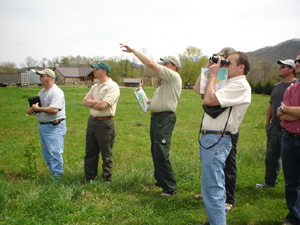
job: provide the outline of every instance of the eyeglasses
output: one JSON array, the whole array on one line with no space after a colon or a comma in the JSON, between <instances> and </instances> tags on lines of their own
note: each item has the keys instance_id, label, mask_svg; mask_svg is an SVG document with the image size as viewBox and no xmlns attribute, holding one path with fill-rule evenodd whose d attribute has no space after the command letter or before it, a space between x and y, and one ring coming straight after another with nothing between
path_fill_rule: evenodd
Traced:
<instances>
[{"instance_id":1,"label":"eyeglasses","mask_svg":"<svg viewBox=\"0 0 300 225\"><path fill-rule=\"evenodd\" d=\"M294 62L296 65L297 62L300 63L300 59L296 60Z\"/></svg>"},{"instance_id":2,"label":"eyeglasses","mask_svg":"<svg viewBox=\"0 0 300 225\"><path fill-rule=\"evenodd\" d=\"M281 64L280 67L280 68L284 68L288 67L291 68L291 66L285 64Z\"/></svg>"},{"instance_id":3,"label":"eyeglasses","mask_svg":"<svg viewBox=\"0 0 300 225\"><path fill-rule=\"evenodd\" d=\"M40 79L41 78L45 76L47 75L40 75Z\"/></svg>"}]
</instances>

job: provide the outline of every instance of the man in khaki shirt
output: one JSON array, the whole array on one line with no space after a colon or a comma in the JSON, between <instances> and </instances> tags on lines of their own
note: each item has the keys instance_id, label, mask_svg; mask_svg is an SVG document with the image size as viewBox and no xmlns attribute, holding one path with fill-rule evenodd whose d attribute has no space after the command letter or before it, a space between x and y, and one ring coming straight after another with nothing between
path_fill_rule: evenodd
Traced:
<instances>
[{"instance_id":1,"label":"man in khaki shirt","mask_svg":"<svg viewBox=\"0 0 300 225\"><path fill-rule=\"evenodd\" d=\"M177 185L171 163L169 159L169 151L172 135L176 120L176 116L175 113L181 92L182 86L182 79L177 71L180 69L181 65L180 61L176 58L172 56L161 58L164 64L160 65L142 53L126 45L120 44L124 48L124 52L132 53L145 65L154 71L158 77L162 79L162 82L160 86L156 91L151 101L148 101L150 110L152 111L150 131L151 143L151 152L154 165L154 176L157 181L153 187L159 187L163 189L160 195L162 197L168 197L177 193Z\"/></svg>"},{"instance_id":2,"label":"man in khaki shirt","mask_svg":"<svg viewBox=\"0 0 300 225\"><path fill-rule=\"evenodd\" d=\"M98 173L99 154L101 153L103 162L102 167L103 170L102 177L105 181L112 182L112 153L115 137L115 123L114 119L117 103L120 93L118 84L108 77L110 70L109 66L105 62L101 62L91 66L94 70L94 76L99 79L99 83L92 86L89 92L83 100L83 106L90 107L90 116L88 120L86 135L86 153L84 161L84 169L87 183L94 180Z\"/></svg>"}]
</instances>

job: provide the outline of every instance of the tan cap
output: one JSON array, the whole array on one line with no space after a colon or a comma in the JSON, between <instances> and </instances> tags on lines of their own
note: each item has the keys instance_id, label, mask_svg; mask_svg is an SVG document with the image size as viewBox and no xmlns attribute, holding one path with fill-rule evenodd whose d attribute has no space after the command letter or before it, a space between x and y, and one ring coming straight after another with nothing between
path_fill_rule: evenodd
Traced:
<instances>
[{"instance_id":1,"label":"tan cap","mask_svg":"<svg viewBox=\"0 0 300 225\"><path fill-rule=\"evenodd\" d=\"M45 69L43 70L35 72L39 75L48 75L52 77L53 78L55 78L55 74L53 70L49 69Z\"/></svg>"},{"instance_id":2,"label":"tan cap","mask_svg":"<svg viewBox=\"0 0 300 225\"><path fill-rule=\"evenodd\" d=\"M169 57L160 58L160 60L166 63L170 62L174 64L179 68L181 67L181 63L180 60L173 56L167 56Z\"/></svg>"},{"instance_id":3,"label":"tan cap","mask_svg":"<svg viewBox=\"0 0 300 225\"><path fill-rule=\"evenodd\" d=\"M226 47L222 49L219 53L215 53L214 55L222 56L227 55L227 56L233 53L234 52L236 51L232 48L230 47Z\"/></svg>"}]
</instances>

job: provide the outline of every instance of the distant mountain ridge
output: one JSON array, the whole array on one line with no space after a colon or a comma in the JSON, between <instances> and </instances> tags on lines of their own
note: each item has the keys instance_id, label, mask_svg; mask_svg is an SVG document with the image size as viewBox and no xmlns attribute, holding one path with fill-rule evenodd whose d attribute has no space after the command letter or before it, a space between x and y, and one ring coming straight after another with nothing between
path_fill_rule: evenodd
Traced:
<instances>
[{"instance_id":1,"label":"distant mountain ridge","mask_svg":"<svg viewBox=\"0 0 300 225\"><path fill-rule=\"evenodd\" d=\"M295 59L297 55L300 51L300 39L298 38L294 38L296 39L291 39L280 43L274 46L269 46L256 50L252 52L247 52L248 55L256 60L259 60L271 63L276 63L280 58L280 60L291 59Z\"/></svg>"}]
</instances>

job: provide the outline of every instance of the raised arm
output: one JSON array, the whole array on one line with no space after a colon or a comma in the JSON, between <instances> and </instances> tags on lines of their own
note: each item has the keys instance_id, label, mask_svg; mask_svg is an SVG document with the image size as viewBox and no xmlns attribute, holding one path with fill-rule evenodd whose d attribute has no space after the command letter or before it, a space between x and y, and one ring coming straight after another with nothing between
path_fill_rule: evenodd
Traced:
<instances>
[{"instance_id":1,"label":"raised arm","mask_svg":"<svg viewBox=\"0 0 300 225\"><path fill-rule=\"evenodd\" d=\"M119 48L126 48L121 50L128 53L133 53L141 62L156 73L158 74L160 70L160 65L157 63L152 59L144 54L140 52L135 49L130 48L128 45L125 45L120 43L121 47Z\"/></svg>"}]
</instances>

